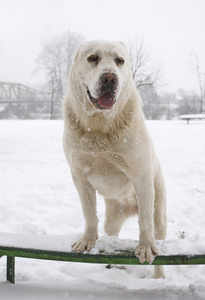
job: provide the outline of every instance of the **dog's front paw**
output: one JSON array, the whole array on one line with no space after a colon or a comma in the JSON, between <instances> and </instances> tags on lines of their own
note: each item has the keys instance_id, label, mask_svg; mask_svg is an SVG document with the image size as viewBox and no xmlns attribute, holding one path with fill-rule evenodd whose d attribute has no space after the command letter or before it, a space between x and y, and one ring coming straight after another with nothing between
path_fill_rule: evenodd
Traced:
<instances>
[{"instance_id":1,"label":"dog's front paw","mask_svg":"<svg viewBox=\"0 0 205 300\"><path fill-rule=\"evenodd\" d=\"M92 248L94 245L96 241L96 239L88 239L84 237L81 238L81 239L72 245L73 251L83 253L81 252L87 251L89 252Z\"/></svg>"},{"instance_id":2,"label":"dog's front paw","mask_svg":"<svg viewBox=\"0 0 205 300\"><path fill-rule=\"evenodd\" d=\"M158 254L158 250L156 244L154 243L139 243L135 251L135 255L139 258L140 263L142 263L142 264L146 261L151 264L152 263L154 259L154 255L156 255Z\"/></svg>"}]
</instances>

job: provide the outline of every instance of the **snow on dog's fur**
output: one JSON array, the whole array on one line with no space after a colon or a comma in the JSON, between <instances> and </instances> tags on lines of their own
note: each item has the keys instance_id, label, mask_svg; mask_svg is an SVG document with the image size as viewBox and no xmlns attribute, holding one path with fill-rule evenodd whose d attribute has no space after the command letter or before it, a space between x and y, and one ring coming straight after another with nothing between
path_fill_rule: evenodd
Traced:
<instances>
[{"instance_id":1,"label":"snow on dog's fur","mask_svg":"<svg viewBox=\"0 0 205 300\"><path fill-rule=\"evenodd\" d=\"M85 230L82 238L73 245L73 250L79 252L89 251L94 245L98 236L98 220L96 212L96 190L104 196L106 206L105 223L105 230L108 235L118 235L124 221L129 217L138 213L140 233L138 245L135 252L141 263L147 261L151 263L158 251L156 245L155 239L164 239L166 234L166 195L164 181L159 162L155 154L152 142L147 130L141 107L141 100L134 84L128 54L123 43L104 41L91 41L83 44L76 53L70 73L68 83L68 90L64 100L64 149L66 157L70 165L72 176L81 201L85 222ZM155 266L155 278L164 277L163 266Z\"/></svg>"}]
</instances>

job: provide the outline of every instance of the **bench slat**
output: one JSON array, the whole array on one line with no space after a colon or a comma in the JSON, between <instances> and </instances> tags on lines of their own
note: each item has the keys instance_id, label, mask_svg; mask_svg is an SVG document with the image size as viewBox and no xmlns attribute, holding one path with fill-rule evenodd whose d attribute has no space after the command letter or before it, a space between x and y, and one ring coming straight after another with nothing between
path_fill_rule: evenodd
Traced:
<instances>
[{"instance_id":1,"label":"bench slat","mask_svg":"<svg viewBox=\"0 0 205 300\"><path fill-rule=\"evenodd\" d=\"M84 263L106 264L137 265L141 265L139 259L135 256L134 251L117 251L113 253L104 253L96 254L68 252L53 251L47 250L36 249L22 248L12 247L0 246L0 256L7 256L7 280L12 283L16 282L15 281L15 257L27 258L47 260L62 261ZM168 256L160 255L155 257L154 262L153 260L152 265L186 265L205 264L205 255L196 255L192 256L186 255L170 255ZM146 261L143 265L150 265Z\"/></svg>"},{"instance_id":2,"label":"bench slat","mask_svg":"<svg viewBox=\"0 0 205 300\"><path fill-rule=\"evenodd\" d=\"M141 265L138 258L135 256L134 251L117 251L113 253L104 253L96 254L69 252L65 252L55 251L36 249L16 248L12 247L4 247L0 246L0 255L3 256L5 255L11 257L20 257L38 259L48 260L65 261L71 262L90 263L115 264L126 264ZM184 265L201 264L205 264L205 255L196 255L192 256L188 255L170 255L168 256L160 255L156 256L152 264L153 265ZM145 262L144 265L148 264L150 263Z\"/></svg>"}]
</instances>

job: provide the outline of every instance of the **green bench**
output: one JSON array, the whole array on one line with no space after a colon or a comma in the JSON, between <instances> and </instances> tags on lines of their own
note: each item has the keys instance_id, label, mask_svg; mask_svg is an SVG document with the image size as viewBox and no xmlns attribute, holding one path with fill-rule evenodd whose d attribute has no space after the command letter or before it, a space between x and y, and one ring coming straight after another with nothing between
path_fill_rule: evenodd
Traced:
<instances>
[{"instance_id":1,"label":"green bench","mask_svg":"<svg viewBox=\"0 0 205 300\"><path fill-rule=\"evenodd\" d=\"M70 252L66 252L47 250L36 249L24 248L9 246L0 246L0 257L7 256L7 280L12 283L15 283L15 257L38 259L58 261L74 262L85 263L106 264L111 265L115 264L120 265L141 265L137 257L134 255L134 251L117 251L113 253L109 254L105 253L95 254L85 254ZM156 256L152 264L153 265L188 265L205 264L205 255L196 255L192 256L184 255L171 255L167 256ZM143 265L149 265L146 261Z\"/></svg>"}]
</instances>

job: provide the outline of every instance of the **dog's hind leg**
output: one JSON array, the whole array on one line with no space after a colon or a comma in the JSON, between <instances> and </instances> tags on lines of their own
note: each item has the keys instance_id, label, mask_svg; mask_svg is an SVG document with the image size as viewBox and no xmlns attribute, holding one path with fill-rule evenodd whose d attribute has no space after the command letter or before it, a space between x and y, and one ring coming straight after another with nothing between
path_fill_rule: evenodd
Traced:
<instances>
[{"instance_id":1,"label":"dog's hind leg","mask_svg":"<svg viewBox=\"0 0 205 300\"><path fill-rule=\"evenodd\" d=\"M167 223L166 222L166 193L164 181L161 170L160 166L156 177L155 178L154 187L155 185L155 193L154 214L154 225L155 239L160 240L164 240L166 236ZM164 270L163 266L155 266L154 274L154 278L165 278Z\"/></svg>"},{"instance_id":2,"label":"dog's hind leg","mask_svg":"<svg viewBox=\"0 0 205 300\"><path fill-rule=\"evenodd\" d=\"M127 200L122 202L126 202L125 203L119 202L115 199L105 199L106 211L105 216L105 220L104 224L105 232L110 236L118 236L120 230L122 226L126 219L138 213L138 208L137 203L134 205Z\"/></svg>"}]
</instances>

